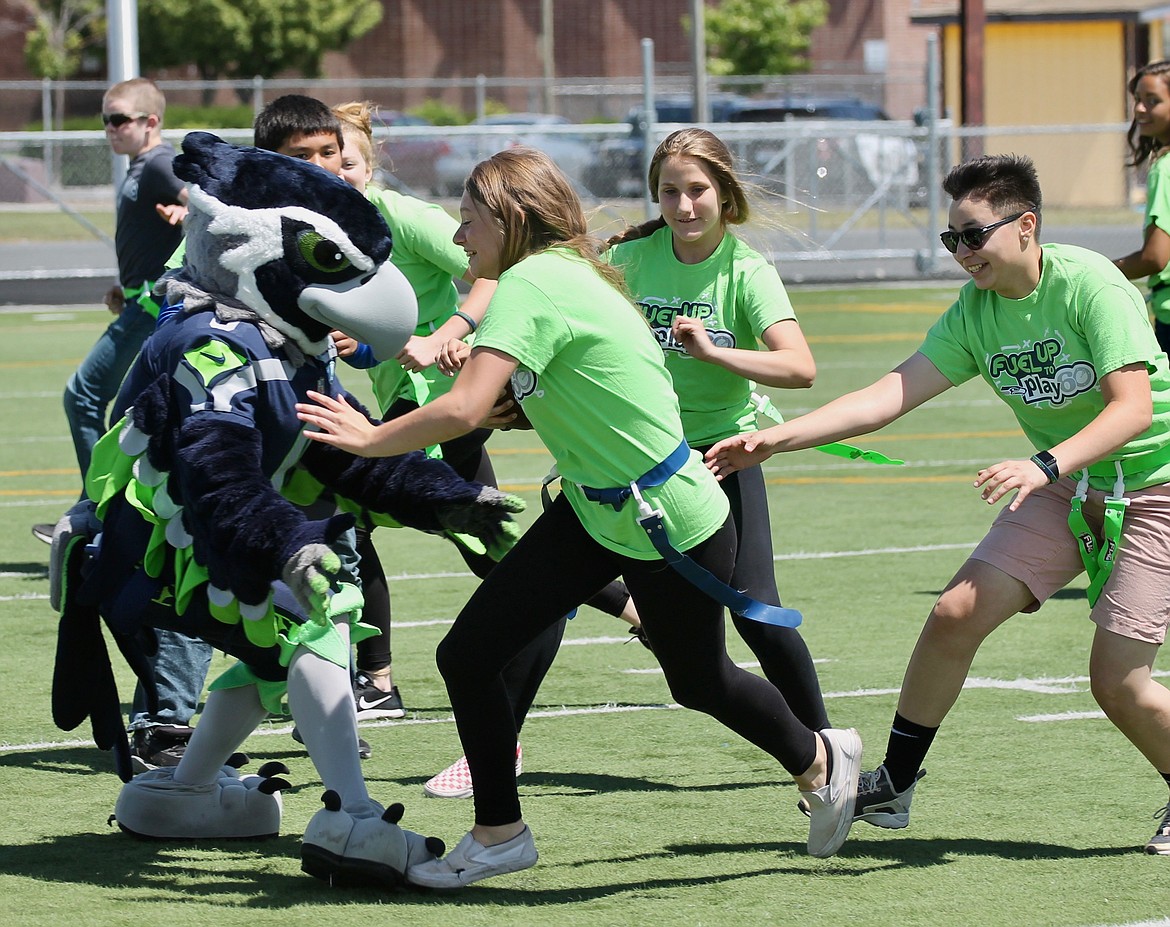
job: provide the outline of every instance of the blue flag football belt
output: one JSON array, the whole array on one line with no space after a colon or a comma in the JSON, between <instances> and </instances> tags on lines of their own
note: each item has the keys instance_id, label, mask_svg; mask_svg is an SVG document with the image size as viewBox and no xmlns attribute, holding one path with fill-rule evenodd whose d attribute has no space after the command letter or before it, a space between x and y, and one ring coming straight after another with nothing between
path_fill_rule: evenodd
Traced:
<instances>
[{"instance_id":1,"label":"blue flag football belt","mask_svg":"<svg viewBox=\"0 0 1170 927\"><path fill-rule=\"evenodd\" d=\"M732 588L671 544L666 531L663 512L650 506L642 496L641 490L661 485L682 468L689 458L691 451L685 440L667 458L625 487L606 488L580 487L586 498L599 504L609 504L616 512L632 497L637 501L639 512L638 522L663 560L693 585L736 614L757 622L785 627L795 628L802 623L800 611L760 602Z\"/></svg>"}]
</instances>

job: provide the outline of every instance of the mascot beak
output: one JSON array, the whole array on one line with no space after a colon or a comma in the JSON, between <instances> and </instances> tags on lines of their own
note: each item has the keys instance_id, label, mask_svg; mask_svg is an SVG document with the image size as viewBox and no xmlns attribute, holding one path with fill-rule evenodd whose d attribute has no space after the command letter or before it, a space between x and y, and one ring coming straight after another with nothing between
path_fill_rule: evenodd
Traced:
<instances>
[{"instance_id":1,"label":"mascot beak","mask_svg":"<svg viewBox=\"0 0 1170 927\"><path fill-rule=\"evenodd\" d=\"M310 284L303 289L298 298L298 305L309 316L370 346L376 358L381 361L392 359L401 351L417 326L417 301L413 289L397 267L386 260L373 275L354 278L344 283L326 286Z\"/></svg>"}]
</instances>

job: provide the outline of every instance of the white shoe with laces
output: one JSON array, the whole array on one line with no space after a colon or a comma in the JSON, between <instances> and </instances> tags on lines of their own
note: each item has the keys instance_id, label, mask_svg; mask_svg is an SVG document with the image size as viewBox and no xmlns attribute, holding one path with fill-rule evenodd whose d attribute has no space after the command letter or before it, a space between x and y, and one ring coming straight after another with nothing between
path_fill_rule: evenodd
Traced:
<instances>
[{"instance_id":1,"label":"white shoe with laces","mask_svg":"<svg viewBox=\"0 0 1170 927\"><path fill-rule=\"evenodd\" d=\"M406 874L407 881L413 885L441 889L457 889L486 878L527 869L536 863L538 855L530 829L526 826L520 834L505 842L485 847L468 832L454 849L445 856L408 867Z\"/></svg>"}]
</instances>

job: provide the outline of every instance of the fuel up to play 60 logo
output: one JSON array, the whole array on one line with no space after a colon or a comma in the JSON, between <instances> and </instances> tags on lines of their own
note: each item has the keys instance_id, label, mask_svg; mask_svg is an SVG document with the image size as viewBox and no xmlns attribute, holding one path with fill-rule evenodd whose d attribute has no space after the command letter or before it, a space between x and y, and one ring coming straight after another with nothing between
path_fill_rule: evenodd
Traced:
<instances>
[{"instance_id":1,"label":"fuel up to play 60 logo","mask_svg":"<svg viewBox=\"0 0 1170 927\"><path fill-rule=\"evenodd\" d=\"M1047 338L1003 351L992 356L988 363L989 374L998 389L1006 395L1018 396L1027 404L1046 402L1058 406L1078 395L1094 388L1098 382L1095 368L1087 361L1070 361L1061 342L1054 338Z\"/></svg>"},{"instance_id":2,"label":"fuel up to play 60 logo","mask_svg":"<svg viewBox=\"0 0 1170 927\"><path fill-rule=\"evenodd\" d=\"M706 327L706 321L715 316L715 308L707 302L685 301L678 305L661 304L639 300L638 305L643 312L663 350L683 354L687 353L684 345L675 338L672 329L673 320L677 316L693 317L704 321L708 336L716 347L734 348L736 344L735 335L730 331Z\"/></svg>"}]
</instances>

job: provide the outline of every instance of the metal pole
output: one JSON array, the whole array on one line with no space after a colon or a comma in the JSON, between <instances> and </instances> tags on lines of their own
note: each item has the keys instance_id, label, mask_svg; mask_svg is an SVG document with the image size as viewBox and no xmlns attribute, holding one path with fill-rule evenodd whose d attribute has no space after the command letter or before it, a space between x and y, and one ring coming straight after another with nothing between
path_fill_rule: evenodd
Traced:
<instances>
[{"instance_id":1,"label":"metal pole","mask_svg":"<svg viewBox=\"0 0 1170 927\"><path fill-rule=\"evenodd\" d=\"M920 266L923 273L933 273L936 268L936 248L933 230L940 227L940 192L941 182L940 171L938 122L940 106L940 69L938 37L935 33L927 36L926 111L927 146L924 162L925 180L927 192L927 210L928 246Z\"/></svg>"},{"instance_id":2,"label":"metal pole","mask_svg":"<svg viewBox=\"0 0 1170 927\"><path fill-rule=\"evenodd\" d=\"M52 95L52 80L46 77L42 81L42 127L45 132L52 132L56 127L53 122ZM46 186L51 188L53 185L56 142L47 142L42 149L42 161Z\"/></svg>"},{"instance_id":3,"label":"metal pole","mask_svg":"<svg viewBox=\"0 0 1170 927\"><path fill-rule=\"evenodd\" d=\"M693 94L693 119L696 123L703 124L710 122L710 110L707 93L706 48L705 43L705 0L691 0L692 42L692 62L694 87Z\"/></svg>"},{"instance_id":4,"label":"metal pole","mask_svg":"<svg viewBox=\"0 0 1170 927\"><path fill-rule=\"evenodd\" d=\"M654 84L654 41L650 38L643 38L641 42L643 77L643 123L642 172L644 213L647 221L654 217L655 205L646 182L655 145L655 133L656 116Z\"/></svg>"},{"instance_id":5,"label":"metal pole","mask_svg":"<svg viewBox=\"0 0 1170 927\"><path fill-rule=\"evenodd\" d=\"M108 81L113 84L139 76L139 60L137 0L106 0L107 22ZM128 159L121 155L112 155L112 177L115 191L119 189L128 169Z\"/></svg>"},{"instance_id":6,"label":"metal pole","mask_svg":"<svg viewBox=\"0 0 1170 927\"><path fill-rule=\"evenodd\" d=\"M543 81L544 111L554 115L556 111L555 93L554 22L554 0L541 0L541 52L543 71Z\"/></svg>"}]
</instances>

